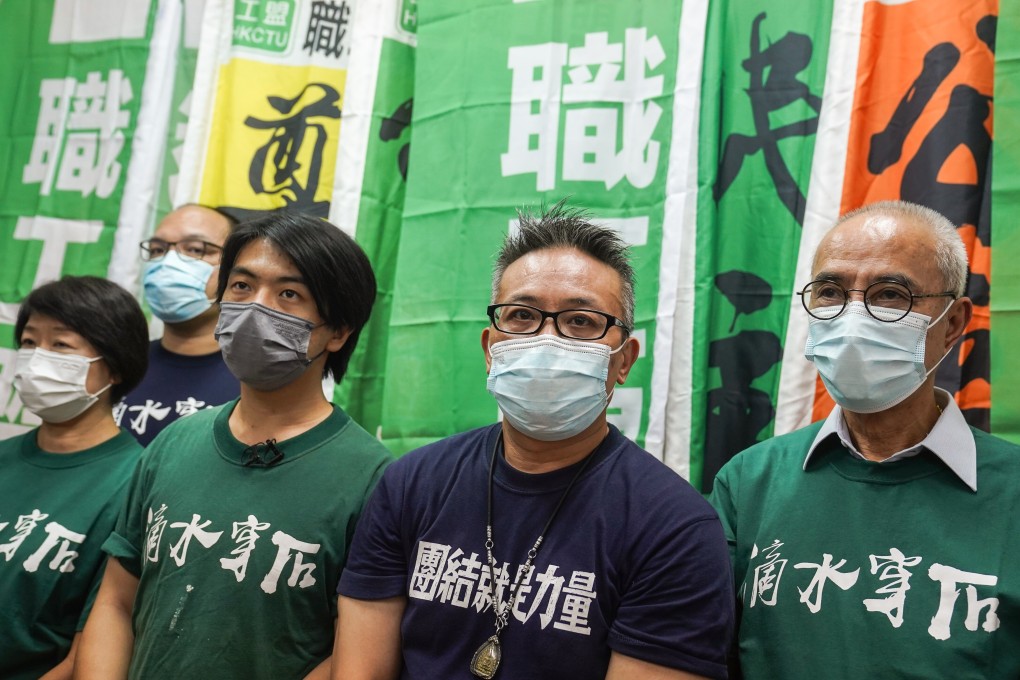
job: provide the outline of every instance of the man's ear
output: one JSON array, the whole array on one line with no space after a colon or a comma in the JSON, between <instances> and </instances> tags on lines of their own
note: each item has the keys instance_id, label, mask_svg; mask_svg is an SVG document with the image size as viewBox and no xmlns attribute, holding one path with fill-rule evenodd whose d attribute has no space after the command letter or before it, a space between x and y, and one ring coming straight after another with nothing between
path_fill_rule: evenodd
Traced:
<instances>
[{"instance_id":1,"label":"man's ear","mask_svg":"<svg viewBox=\"0 0 1020 680\"><path fill-rule=\"evenodd\" d=\"M345 344L352 332L351 329L343 328L341 329L333 330L333 334L328 341L325 348L326 351L332 353L339 351Z\"/></svg>"},{"instance_id":2,"label":"man's ear","mask_svg":"<svg viewBox=\"0 0 1020 680\"><path fill-rule=\"evenodd\" d=\"M961 297L953 303L954 307L946 314L947 330L944 351L948 351L959 339L963 335L973 316L973 304L969 297Z\"/></svg>"},{"instance_id":3,"label":"man's ear","mask_svg":"<svg viewBox=\"0 0 1020 680\"><path fill-rule=\"evenodd\" d=\"M616 372L616 383L622 385L625 383L631 369L638 358L640 353L640 343L635 337L631 336L625 342L623 346L617 354L622 360Z\"/></svg>"},{"instance_id":4,"label":"man's ear","mask_svg":"<svg viewBox=\"0 0 1020 680\"><path fill-rule=\"evenodd\" d=\"M489 335L492 327L487 327L483 329L480 339L485 358L486 372L487 374L491 369L491 356L489 350Z\"/></svg>"}]
</instances>

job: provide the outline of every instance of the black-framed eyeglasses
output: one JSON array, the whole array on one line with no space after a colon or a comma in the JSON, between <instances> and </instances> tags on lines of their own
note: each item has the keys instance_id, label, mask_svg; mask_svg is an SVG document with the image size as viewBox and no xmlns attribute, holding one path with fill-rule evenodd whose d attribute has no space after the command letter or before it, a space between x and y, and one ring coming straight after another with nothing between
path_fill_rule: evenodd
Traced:
<instances>
[{"instance_id":1,"label":"black-framed eyeglasses","mask_svg":"<svg viewBox=\"0 0 1020 680\"><path fill-rule=\"evenodd\" d=\"M566 338L581 340L598 340L604 337L612 327L619 326L628 334L632 331L624 322L612 315L601 311L585 309L569 309L556 312L550 312L526 305L516 304L495 304L488 306L487 313L494 327L501 332L516 335L527 335L537 333L542 327L546 318L551 318L559 335Z\"/></svg>"},{"instance_id":2,"label":"black-framed eyeglasses","mask_svg":"<svg viewBox=\"0 0 1020 680\"><path fill-rule=\"evenodd\" d=\"M916 299L924 298L951 297L955 300L957 296L951 291L929 294L915 294L904 284L896 281L882 280L876 281L864 289L846 289L833 281L817 280L806 285L798 294L806 311L815 319L828 320L838 317L846 307L852 292L862 292L865 308L872 317L883 322L894 322L903 318L911 311Z\"/></svg>"},{"instance_id":3,"label":"black-framed eyeglasses","mask_svg":"<svg viewBox=\"0 0 1020 680\"><path fill-rule=\"evenodd\" d=\"M186 258L198 260L203 259L208 255L218 254L222 250L221 246L199 239L184 239L176 242L172 242L161 239L153 238L140 242L141 256L143 260L148 261L158 260L165 256L171 249L176 250L179 255Z\"/></svg>"}]
</instances>

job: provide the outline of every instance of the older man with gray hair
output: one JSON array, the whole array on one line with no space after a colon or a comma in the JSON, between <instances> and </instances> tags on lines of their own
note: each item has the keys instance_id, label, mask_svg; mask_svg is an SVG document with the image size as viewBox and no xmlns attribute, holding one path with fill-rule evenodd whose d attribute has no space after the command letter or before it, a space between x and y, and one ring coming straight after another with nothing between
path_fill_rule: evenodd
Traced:
<instances>
[{"instance_id":1,"label":"older man with gray hair","mask_svg":"<svg viewBox=\"0 0 1020 680\"><path fill-rule=\"evenodd\" d=\"M727 463L716 479L712 498L726 529L738 592L739 621L738 656L744 678L1020 678L1020 448L968 426L949 392L935 387L935 369L961 337L972 315L973 303L963 295L967 270L966 251L953 225L937 212L907 202L880 202L847 213L823 239L815 255L812 280L800 293L810 325L805 353L837 405L826 420L754 446Z\"/></svg>"}]
</instances>

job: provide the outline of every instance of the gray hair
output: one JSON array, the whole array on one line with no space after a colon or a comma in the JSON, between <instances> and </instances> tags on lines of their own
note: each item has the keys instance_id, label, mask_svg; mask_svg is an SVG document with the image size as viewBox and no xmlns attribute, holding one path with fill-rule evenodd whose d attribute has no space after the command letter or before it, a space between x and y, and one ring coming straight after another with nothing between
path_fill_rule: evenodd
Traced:
<instances>
[{"instance_id":1,"label":"gray hair","mask_svg":"<svg viewBox=\"0 0 1020 680\"><path fill-rule=\"evenodd\" d=\"M609 266L619 274L621 282L621 300L623 307L623 322L631 329L634 324L634 272L629 262L627 244L611 229L590 222L590 214L583 210L567 207L565 198L538 216L524 208L517 210L519 227L506 237L498 253L493 271L491 301L495 303L503 275L507 267L518 259L531 252L551 248L574 248Z\"/></svg>"},{"instance_id":2,"label":"gray hair","mask_svg":"<svg viewBox=\"0 0 1020 680\"><path fill-rule=\"evenodd\" d=\"M844 214L837 222L834 228L853 218L864 215L878 215L909 218L914 220L928 229L935 239L935 248L934 259L945 286L944 290L952 293L958 298L964 296L968 271L968 261L966 249L955 226L942 214L930 208L911 202L895 200L897 201L882 201L863 206Z\"/></svg>"}]
</instances>

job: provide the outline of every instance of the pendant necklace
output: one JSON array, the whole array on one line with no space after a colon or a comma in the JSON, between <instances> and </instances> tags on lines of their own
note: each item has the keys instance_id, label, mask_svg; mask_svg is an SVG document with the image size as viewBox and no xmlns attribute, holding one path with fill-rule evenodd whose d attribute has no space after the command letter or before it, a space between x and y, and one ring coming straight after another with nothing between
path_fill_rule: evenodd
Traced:
<instances>
[{"instance_id":1,"label":"pendant necklace","mask_svg":"<svg viewBox=\"0 0 1020 680\"><path fill-rule=\"evenodd\" d=\"M510 588L507 602L502 602L497 599L494 571L495 560L493 556L493 484L495 461L502 451L502 432L500 432L493 447L488 474L488 490L486 540L485 544L490 580L490 597L495 617L495 633L486 640L476 651L471 659L470 670L472 674L485 680L491 680L495 675L501 661L502 653L500 641L500 634L507 625L518 593L522 578L529 572L546 535L563 504L575 483L587 467L594 455L589 453L567 486L532 547L528 552L526 561Z\"/></svg>"}]
</instances>

